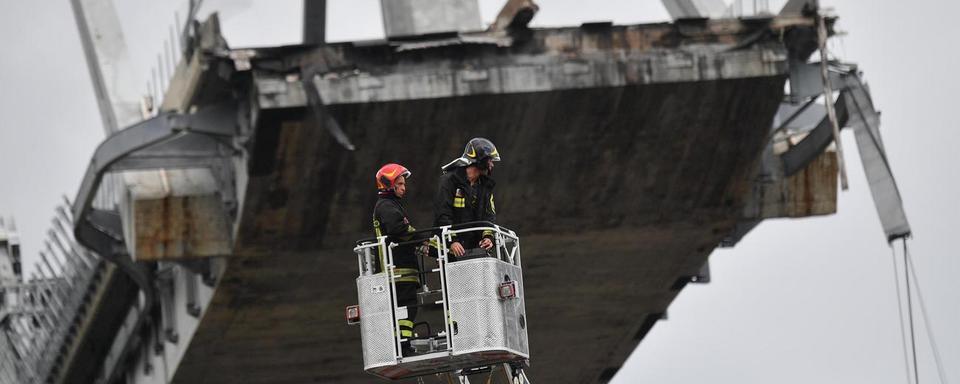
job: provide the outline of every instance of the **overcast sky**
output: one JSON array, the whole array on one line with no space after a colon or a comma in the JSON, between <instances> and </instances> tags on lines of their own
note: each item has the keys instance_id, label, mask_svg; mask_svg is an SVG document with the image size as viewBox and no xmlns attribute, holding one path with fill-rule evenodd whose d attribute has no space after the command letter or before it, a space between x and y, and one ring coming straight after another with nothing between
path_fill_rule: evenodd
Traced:
<instances>
[{"instance_id":1,"label":"overcast sky","mask_svg":"<svg viewBox=\"0 0 960 384\"><path fill-rule=\"evenodd\" d=\"M886 245L851 134L844 136L851 190L840 194L838 214L822 218L765 221L733 249L715 251L710 258L713 282L705 285L688 285L669 309L669 320L658 323L613 381L621 383L907 383L900 335L891 248ZM955 72L960 65L960 52L953 40L960 35L954 19L960 9L953 1L823 1L840 15L839 28L850 33L832 44L835 53L843 59L859 63L872 90L875 103L883 112L883 138L916 237L909 242L948 380L960 383L960 259L952 241L960 237L956 219L960 214L957 145L960 135L952 115L960 85ZM17 217L26 261L35 260L60 195L73 196L95 146L104 138L68 0L44 1L0 0L0 151L0 215ZM207 0L224 9L224 30L232 47L296 44L300 40L299 0ZM538 0L542 8L533 25L575 25L585 21L611 20L618 24L663 21L669 18L658 0L594 0ZM142 68L144 89L180 2L116 1L135 63ZM378 0L329 0L328 39L338 41L383 37ZM921 382L938 381L924 324L916 318ZM484 21L493 19L503 0L480 0Z\"/></svg>"}]
</instances>

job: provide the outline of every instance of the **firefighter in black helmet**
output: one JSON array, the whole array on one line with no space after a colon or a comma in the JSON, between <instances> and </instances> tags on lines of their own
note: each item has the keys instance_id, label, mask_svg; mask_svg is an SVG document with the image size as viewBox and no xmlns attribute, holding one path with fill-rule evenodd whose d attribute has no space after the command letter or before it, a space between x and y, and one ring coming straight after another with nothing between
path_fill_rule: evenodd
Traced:
<instances>
[{"instance_id":1,"label":"firefighter in black helmet","mask_svg":"<svg viewBox=\"0 0 960 384\"><path fill-rule=\"evenodd\" d=\"M390 163L380 168L376 175L376 180L379 198L374 208L373 219L374 232L377 237L387 236L387 243L408 243L414 240L415 229L408 218L401 201L406 193L406 183L412 173L401 165ZM398 320L401 338L409 339L414 336L414 323L417 313L417 291L420 286L419 270L415 252L416 243L393 247L393 261L395 268L398 306L407 306L407 318ZM381 272L387 263L386 255L380 254L378 259ZM407 341L402 346L404 356L409 356L412 351Z\"/></svg>"},{"instance_id":2,"label":"firefighter in black helmet","mask_svg":"<svg viewBox=\"0 0 960 384\"><path fill-rule=\"evenodd\" d=\"M500 161L500 156L495 146L490 140L483 138L474 138L468 142L461 157L442 167L444 174L440 177L438 194L435 200L435 226L453 225L477 221L496 222L496 210L493 193L495 182L492 177L494 163ZM493 233L489 230L482 233L472 232L460 233L453 238L450 245L450 252L457 257L463 256L468 249L478 248L489 249L493 247Z\"/></svg>"}]
</instances>

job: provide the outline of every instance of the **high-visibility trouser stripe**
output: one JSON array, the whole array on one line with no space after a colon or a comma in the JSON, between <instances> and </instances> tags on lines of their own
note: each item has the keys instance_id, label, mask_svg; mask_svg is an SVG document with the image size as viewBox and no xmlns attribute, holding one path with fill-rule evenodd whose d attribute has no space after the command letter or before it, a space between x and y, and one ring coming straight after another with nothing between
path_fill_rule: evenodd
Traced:
<instances>
[{"instance_id":1,"label":"high-visibility trouser stripe","mask_svg":"<svg viewBox=\"0 0 960 384\"><path fill-rule=\"evenodd\" d=\"M419 274L419 270L412 268L395 268L394 272L396 276L396 282L413 283L420 284Z\"/></svg>"},{"instance_id":2,"label":"high-visibility trouser stripe","mask_svg":"<svg viewBox=\"0 0 960 384\"><path fill-rule=\"evenodd\" d=\"M377 251L379 257L380 263L380 271L383 272L386 267L386 255L382 248L378 246ZM378 239L383 235L380 230L379 225L377 221L375 221L374 231Z\"/></svg>"},{"instance_id":3,"label":"high-visibility trouser stripe","mask_svg":"<svg viewBox=\"0 0 960 384\"><path fill-rule=\"evenodd\" d=\"M413 337L414 333L413 329L415 324L411 321L406 319L399 319L398 323L400 330L401 337L406 338Z\"/></svg>"}]
</instances>

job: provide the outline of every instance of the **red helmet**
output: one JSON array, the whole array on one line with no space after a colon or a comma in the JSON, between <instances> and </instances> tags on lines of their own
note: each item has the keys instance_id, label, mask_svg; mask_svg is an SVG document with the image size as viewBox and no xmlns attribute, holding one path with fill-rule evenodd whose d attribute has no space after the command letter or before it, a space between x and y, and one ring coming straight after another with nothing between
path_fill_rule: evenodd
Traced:
<instances>
[{"instance_id":1,"label":"red helmet","mask_svg":"<svg viewBox=\"0 0 960 384\"><path fill-rule=\"evenodd\" d=\"M381 167L376 174L377 191L385 191L394 189L396 179L401 176L407 178L411 177L411 173L408 169L401 165L393 163L389 163Z\"/></svg>"}]
</instances>

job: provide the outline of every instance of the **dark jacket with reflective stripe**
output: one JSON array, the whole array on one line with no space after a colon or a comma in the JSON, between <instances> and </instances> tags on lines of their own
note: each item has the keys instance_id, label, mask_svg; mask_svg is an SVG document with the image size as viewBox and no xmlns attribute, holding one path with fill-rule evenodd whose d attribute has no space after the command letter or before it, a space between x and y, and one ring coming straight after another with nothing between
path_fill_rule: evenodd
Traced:
<instances>
[{"instance_id":1,"label":"dark jacket with reflective stripe","mask_svg":"<svg viewBox=\"0 0 960 384\"><path fill-rule=\"evenodd\" d=\"M377 237L387 236L387 244L392 242L397 243L413 240L413 236L409 233L416 230L411 224L399 199L393 193L381 194L374 208L373 221L374 232ZM415 248L416 244L409 244L393 248L393 252L395 265L399 267L416 268Z\"/></svg>"},{"instance_id":2,"label":"dark jacket with reflective stripe","mask_svg":"<svg viewBox=\"0 0 960 384\"><path fill-rule=\"evenodd\" d=\"M482 174L474 186L470 186L466 176L466 171L464 167L459 167L453 171L446 173L440 177L438 192L435 202L435 217L434 226L452 225L478 221L488 221L496 224L496 211L493 194L495 180ZM468 249L478 247L479 242L484 235L478 232L461 233L455 239Z\"/></svg>"}]
</instances>

